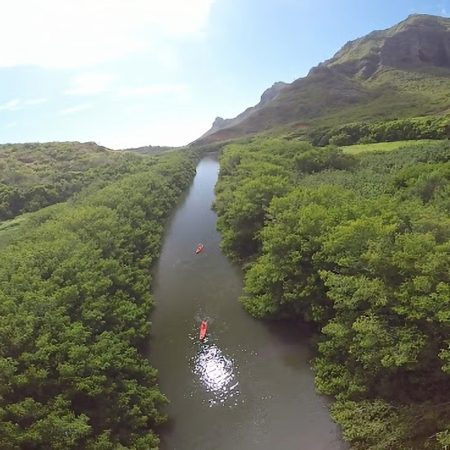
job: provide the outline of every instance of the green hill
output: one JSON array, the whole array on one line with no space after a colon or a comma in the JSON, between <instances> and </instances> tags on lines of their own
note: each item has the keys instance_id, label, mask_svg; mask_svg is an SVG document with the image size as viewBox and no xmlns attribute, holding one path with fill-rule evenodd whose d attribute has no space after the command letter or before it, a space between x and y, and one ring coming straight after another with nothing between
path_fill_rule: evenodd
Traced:
<instances>
[{"instance_id":1,"label":"green hill","mask_svg":"<svg viewBox=\"0 0 450 450\"><path fill-rule=\"evenodd\" d=\"M125 152L114 152L91 142L84 143L74 142L49 142L51 143L0 144L0 221L7 220L25 212L35 211L48 205L64 201L81 190L95 182L99 188L104 181L112 181L125 174L135 171L140 165L149 163L150 159L145 161L141 156Z\"/></svg>"},{"instance_id":2,"label":"green hill","mask_svg":"<svg viewBox=\"0 0 450 450\"><path fill-rule=\"evenodd\" d=\"M233 139L264 132L277 133L295 132L301 134L318 127L332 127L356 121L380 121L431 115L446 115L450 108L450 19L436 16L422 15L411 15L405 20L386 30L373 32L364 37L349 42L330 59L313 68L306 77L297 79L292 84L278 83L264 93L259 104L247 110L235 118L225 120L217 117L212 128L194 143L201 144Z\"/></svg>"}]
</instances>

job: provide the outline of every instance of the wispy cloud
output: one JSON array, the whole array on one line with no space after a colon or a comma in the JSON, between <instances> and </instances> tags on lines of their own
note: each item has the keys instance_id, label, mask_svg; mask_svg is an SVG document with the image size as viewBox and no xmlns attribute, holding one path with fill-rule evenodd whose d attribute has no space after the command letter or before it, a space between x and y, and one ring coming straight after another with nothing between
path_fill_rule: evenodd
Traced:
<instances>
[{"instance_id":1,"label":"wispy cloud","mask_svg":"<svg viewBox=\"0 0 450 450\"><path fill-rule=\"evenodd\" d=\"M123 88L119 90L119 94L124 97L139 97L144 96L167 95L183 95L188 93L189 89L187 85L182 83L156 83L142 86L135 87L131 87Z\"/></svg>"},{"instance_id":2,"label":"wispy cloud","mask_svg":"<svg viewBox=\"0 0 450 450\"><path fill-rule=\"evenodd\" d=\"M112 73L100 73L86 73L77 75L73 77L70 81L70 88L63 92L68 95L93 95L104 92L108 91L111 87L115 77Z\"/></svg>"},{"instance_id":3,"label":"wispy cloud","mask_svg":"<svg viewBox=\"0 0 450 450\"><path fill-rule=\"evenodd\" d=\"M59 111L58 114L60 116L66 116L78 113L92 108L92 104L80 104L72 107L66 108Z\"/></svg>"},{"instance_id":4,"label":"wispy cloud","mask_svg":"<svg viewBox=\"0 0 450 450\"><path fill-rule=\"evenodd\" d=\"M160 53L160 43L168 38L178 38L201 35L207 23L213 0L130 0L126 2L122 0L79 0L75 1L45 0L34 1L26 0L3 1L0 23L0 66L35 65L50 68L63 68L94 64L118 59L133 53L148 50L156 54Z\"/></svg>"},{"instance_id":5,"label":"wispy cloud","mask_svg":"<svg viewBox=\"0 0 450 450\"><path fill-rule=\"evenodd\" d=\"M21 103L20 99L18 99L16 98L2 104L0 104L0 111L13 111L21 109L20 103Z\"/></svg>"},{"instance_id":6,"label":"wispy cloud","mask_svg":"<svg viewBox=\"0 0 450 450\"><path fill-rule=\"evenodd\" d=\"M15 111L23 109L44 103L48 101L46 98L35 98L22 100L17 98L11 100L0 105L0 111Z\"/></svg>"},{"instance_id":7,"label":"wispy cloud","mask_svg":"<svg viewBox=\"0 0 450 450\"><path fill-rule=\"evenodd\" d=\"M23 104L27 106L32 106L42 104L47 102L49 100L46 98L33 98L31 99L25 100L24 99Z\"/></svg>"},{"instance_id":8,"label":"wispy cloud","mask_svg":"<svg viewBox=\"0 0 450 450\"><path fill-rule=\"evenodd\" d=\"M19 124L16 122L10 122L6 124L5 124L4 128L8 128L7 129L16 127Z\"/></svg>"}]
</instances>

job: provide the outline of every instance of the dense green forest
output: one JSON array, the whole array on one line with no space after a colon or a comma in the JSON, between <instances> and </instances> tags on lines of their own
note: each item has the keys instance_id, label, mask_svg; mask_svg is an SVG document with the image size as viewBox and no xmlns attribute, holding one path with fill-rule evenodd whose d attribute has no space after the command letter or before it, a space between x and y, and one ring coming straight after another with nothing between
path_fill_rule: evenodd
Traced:
<instances>
[{"instance_id":1,"label":"dense green forest","mask_svg":"<svg viewBox=\"0 0 450 450\"><path fill-rule=\"evenodd\" d=\"M149 268L158 256L165 219L176 203L180 194L190 183L195 172L195 155L191 152L175 152L163 156L149 158L122 156L113 165L110 160L97 160L101 173L128 174L100 189L91 189L65 203L58 204L28 216L26 231L22 227L19 235L3 248L0 263L0 313L2 320L0 331L0 448L7 450L20 449L157 449L158 439L153 429L165 419L160 407L168 400L158 391L155 371L142 354L143 343L149 332L149 313L152 306ZM99 172L89 174L93 156L85 156L91 162L69 162L70 156L63 151L63 166L79 165L78 175L65 181L69 184L78 179L66 192L77 190L88 179L96 178ZM49 168L48 181L68 174L56 162Z\"/></svg>"},{"instance_id":2,"label":"dense green forest","mask_svg":"<svg viewBox=\"0 0 450 450\"><path fill-rule=\"evenodd\" d=\"M126 174L138 171L150 160L140 158L133 153L111 151L94 143L62 142L52 142L43 144L33 143L0 145L0 221L12 218L24 212L35 211L52 204L64 201L87 186L94 184L97 188Z\"/></svg>"},{"instance_id":3,"label":"dense green forest","mask_svg":"<svg viewBox=\"0 0 450 450\"><path fill-rule=\"evenodd\" d=\"M215 205L224 250L245 267L245 286L241 300L248 311L256 317L269 319L300 318L317 326L317 353L314 363L317 390L334 399L331 409L333 418L342 426L344 438L357 450L441 449L450 443L450 268L450 143L446 141L411 146L392 151L351 155L334 146L317 148L308 143L278 139L256 139L249 143L227 145L221 159L221 168Z\"/></svg>"}]
</instances>

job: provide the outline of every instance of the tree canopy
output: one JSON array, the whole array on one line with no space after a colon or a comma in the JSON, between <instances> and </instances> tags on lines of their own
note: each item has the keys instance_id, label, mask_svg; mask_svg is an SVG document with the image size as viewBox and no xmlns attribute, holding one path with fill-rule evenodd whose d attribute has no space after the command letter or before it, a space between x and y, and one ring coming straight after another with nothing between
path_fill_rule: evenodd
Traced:
<instances>
[{"instance_id":1,"label":"tree canopy","mask_svg":"<svg viewBox=\"0 0 450 450\"><path fill-rule=\"evenodd\" d=\"M48 143L7 144L0 145L0 221L13 218L25 212L36 211L44 207L55 203L62 202L89 186L98 189L111 182L127 174L134 173L153 164L152 158L141 158L136 154L109 150L93 143L63 142L52 142Z\"/></svg>"},{"instance_id":2,"label":"tree canopy","mask_svg":"<svg viewBox=\"0 0 450 450\"><path fill-rule=\"evenodd\" d=\"M153 449L158 447L158 439L153 429L166 418L160 409L167 401L158 389L155 372L141 351L150 326L149 315L152 305L149 270L159 251L165 220L181 193L189 184L195 171L193 153L179 152L155 158L102 189L80 195L70 203L63 203L34 218L34 226L4 248L0 260L0 315L2 319L0 330L0 447L5 450L38 448L55 449Z\"/></svg>"},{"instance_id":3,"label":"tree canopy","mask_svg":"<svg viewBox=\"0 0 450 450\"><path fill-rule=\"evenodd\" d=\"M297 317L313 323L320 332L314 366L317 389L333 398L332 415L342 427L344 437L357 449L440 449L449 442L450 430L450 300L450 144L446 142L400 149L392 152L346 155L337 147L316 148L297 141L255 139L252 143L228 146L224 151L216 203L225 251L245 265L245 282L242 302L251 314L261 318ZM249 249L246 239L254 243Z\"/></svg>"}]
</instances>

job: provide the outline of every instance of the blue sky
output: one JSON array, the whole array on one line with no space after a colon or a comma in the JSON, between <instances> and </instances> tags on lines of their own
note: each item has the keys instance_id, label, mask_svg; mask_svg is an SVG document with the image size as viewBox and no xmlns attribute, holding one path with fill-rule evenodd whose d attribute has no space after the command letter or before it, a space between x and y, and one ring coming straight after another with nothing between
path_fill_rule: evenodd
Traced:
<instances>
[{"instance_id":1,"label":"blue sky","mask_svg":"<svg viewBox=\"0 0 450 450\"><path fill-rule=\"evenodd\" d=\"M122 148L145 145L183 145L195 139L208 129L216 116L233 117L248 107L257 103L262 92L276 81L291 81L307 74L311 67L330 57L346 42L378 29L388 28L414 12L448 16L450 12L450 0L380 0L373 2L358 0L52 0L0 0L2 7L0 22L0 143L66 140L91 141L113 148Z\"/></svg>"}]
</instances>

